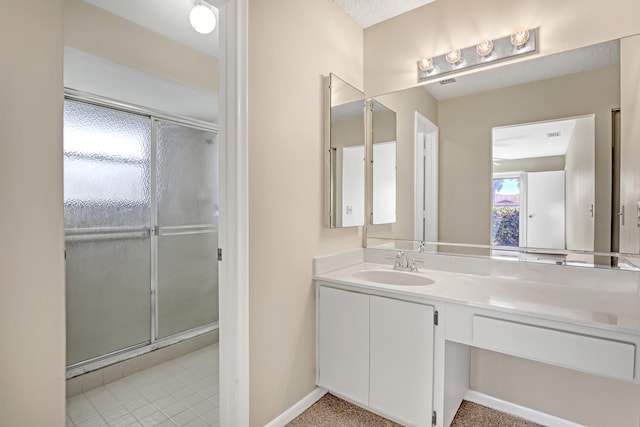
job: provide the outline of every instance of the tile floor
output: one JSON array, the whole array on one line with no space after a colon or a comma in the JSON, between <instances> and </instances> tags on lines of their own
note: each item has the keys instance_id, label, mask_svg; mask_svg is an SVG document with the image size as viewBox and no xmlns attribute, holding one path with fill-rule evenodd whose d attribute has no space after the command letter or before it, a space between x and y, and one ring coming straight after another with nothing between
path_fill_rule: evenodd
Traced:
<instances>
[{"instance_id":1,"label":"tile floor","mask_svg":"<svg viewBox=\"0 0 640 427\"><path fill-rule=\"evenodd\" d=\"M134 374L98 388L67 399L67 427L142 427L150 426L173 427L177 426L200 427L219 427L219 366L218 343L162 364Z\"/></svg>"}]
</instances>

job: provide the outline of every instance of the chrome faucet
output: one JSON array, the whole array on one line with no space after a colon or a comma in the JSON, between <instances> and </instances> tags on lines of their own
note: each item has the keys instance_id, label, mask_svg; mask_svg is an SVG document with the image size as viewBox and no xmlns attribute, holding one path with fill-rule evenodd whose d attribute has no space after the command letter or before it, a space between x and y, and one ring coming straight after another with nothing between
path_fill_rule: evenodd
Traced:
<instances>
[{"instance_id":1,"label":"chrome faucet","mask_svg":"<svg viewBox=\"0 0 640 427\"><path fill-rule=\"evenodd\" d=\"M418 268L416 264L416 259L409 259L403 251L400 251L396 253L394 266L393 269L401 271L418 272Z\"/></svg>"}]
</instances>

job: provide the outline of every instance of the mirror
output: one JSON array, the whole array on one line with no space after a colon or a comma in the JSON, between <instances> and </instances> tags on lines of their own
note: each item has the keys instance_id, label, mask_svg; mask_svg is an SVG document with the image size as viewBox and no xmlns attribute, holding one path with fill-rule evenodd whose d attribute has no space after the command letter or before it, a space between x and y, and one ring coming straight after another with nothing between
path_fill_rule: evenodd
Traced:
<instances>
[{"instance_id":1,"label":"mirror","mask_svg":"<svg viewBox=\"0 0 640 427\"><path fill-rule=\"evenodd\" d=\"M396 217L396 113L378 100L374 99L370 105L371 118L372 166L372 201L371 224L388 224L395 223Z\"/></svg>"},{"instance_id":2,"label":"mirror","mask_svg":"<svg viewBox=\"0 0 640 427\"><path fill-rule=\"evenodd\" d=\"M583 125L594 130L593 141L580 146L578 151L589 159L582 159L578 175L588 177L577 182L567 181L564 198L566 226L563 241L551 243L536 239L536 230L528 230L526 242L519 240L516 253L555 253L561 250L578 252L585 251L608 253L612 250L612 159L611 147L613 126L612 112L620 107L620 55L619 40L475 72L374 98L396 111L398 124L397 137L398 187L397 222L390 225L367 224L367 247L401 247L405 249L418 248L417 240L438 241L438 251L478 255L492 255L494 234L492 216L494 199L493 180L501 173L515 172L501 169L500 160L493 161L492 151L496 152L493 137L500 138L500 132L510 129L515 132L515 125L531 123L550 123L559 119L590 117L592 123ZM416 155L420 146L427 153L425 142L430 134L436 134L437 163L424 161ZM587 258L574 257L576 261L609 265L611 257ZM589 217L577 225L571 223L575 218L574 210L584 213L585 208ZM576 242L572 229L580 229L580 237L586 236L586 242ZM428 190L434 186L434 167L439 169L435 174L437 193L435 200ZM566 157L555 161L564 163L565 179L570 179ZM426 231L435 224L436 238ZM525 172L523 165L510 168Z\"/></svg>"},{"instance_id":3,"label":"mirror","mask_svg":"<svg viewBox=\"0 0 640 427\"><path fill-rule=\"evenodd\" d=\"M545 249L567 249L577 251L594 251L595 181L595 114L584 116L511 126L495 127L492 132L492 194L491 243L496 249L491 250L494 256L518 256L509 249L520 247L539 249L543 254ZM560 255L552 255L556 259L565 259Z\"/></svg>"},{"instance_id":4,"label":"mirror","mask_svg":"<svg viewBox=\"0 0 640 427\"><path fill-rule=\"evenodd\" d=\"M349 84L334 74L330 74L325 80L325 130L324 134L325 146L325 189L324 193L325 203L324 213L325 225L332 228L358 226L364 225L365 217L365 119L364 111L365 103L364 93Z\"/></svg>"}]
</instances>

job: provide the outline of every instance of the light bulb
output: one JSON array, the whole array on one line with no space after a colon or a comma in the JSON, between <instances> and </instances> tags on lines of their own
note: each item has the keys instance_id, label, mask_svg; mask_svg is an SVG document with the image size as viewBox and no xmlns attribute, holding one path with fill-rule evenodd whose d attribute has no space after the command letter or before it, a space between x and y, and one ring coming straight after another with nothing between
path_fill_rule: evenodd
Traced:
<instances>
[{"instance_id":1,"label":"light bulb","mask_svg":"<svg viewBox=\"0 0 640 427\"><path fill-rule=\"evenodd\" d=\"M428 57L424 57L426 58L421 58L418 62L418 66L420 70L427 72L432 70L433 68L433 63L432 58Z\"/></svg>"},{"instance_id":2,"label":"light bulb","mask_svg":"<svg viewBox=\"0 0 640 427\"><path fill-rule=\"evenodd\" d=\"M201 3L195 5L191 11L189 17L192 27L198 32L202 34L208 34L212 32L215 28L216 24L216 18L213 10L209 7Z\"/></svg>"},{"instance_id":3,"label":"light bulb","mask_svg":"<svg viewBox=\"0 0 640 427\"><path fill-rule=\"evenodd\" d=\"M481 41L476 45L476 50L477 54L483 57L485 57L491 54L493 50L493 43L491 40L485 39Z\"/></svg>"},{"instance_id":4,"label":"light bulb","mask_svg":"<svg viewBox=\"0 0 640 427\"><path fill-rule=\"evenodd\" d=\"M455 64L460 61L461 57L461 51L457 49L451 49L446 53L445 58L447 62L451 64Z\"/></svg>"},{"instance_id":5,"label":"light bulb","mask_svg":"<svg viewBox=\"0 0 640 427\"><path fill-rule=\"evenodd\" d=\"M527 42L529 38L529 31L525 29L519 28L514 31L511 35L511 43L516 47L520 47L524 46Z\"/></svg>"}]
</instances>

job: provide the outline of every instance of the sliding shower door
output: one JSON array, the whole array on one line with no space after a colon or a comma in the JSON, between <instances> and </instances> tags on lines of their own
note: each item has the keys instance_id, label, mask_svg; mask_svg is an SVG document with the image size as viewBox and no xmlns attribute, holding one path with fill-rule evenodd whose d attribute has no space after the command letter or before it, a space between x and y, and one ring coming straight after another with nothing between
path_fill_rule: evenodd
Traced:
<instances>
[{"instance_id":1,"label":"sliding shower door","mask_svg":"<svg viewBox=\"0 0 640 427\"><path fill-rule=\"evenodd\" d=\"M151 341L150 283L151 279L150 228L151 125L148 117L79 102L66 100L64 112L64 190L66 262L67 360L68 365Z\"/></svg>"},{"instance_id":2,"label":"sliding shower door","mask_svg":"<svg viewBox=\"0 0 640 427\"><path fill-rule=\"evenodd\" d=\"M218 197L217 167L218 163L217 137L214 133L169 122L155 121L157 137L157 215L158 232L157 251L158 315L157 330L159 339L165 337L214 322L218 319L217 253Z\"/></svg>"},{"instance_id":3,"label":"sliding shower door","mask_svg":"<svg viewBox=\"0 0 640 427\"><path fill-rule=\"evenodd\" d=\"M143 347L164 338L199 328L212 326L218 319L217 227L218 221L218 153L216 133L204 126L162 120L133 112L67 99L64 111L64 194L66 251L67 365L76 366L112 354Z\"/></svg>"}]
</instances>

